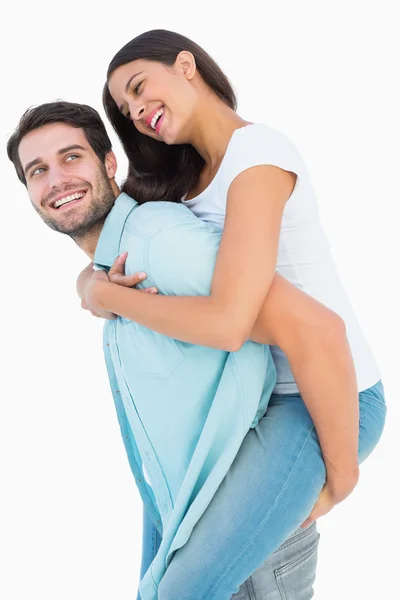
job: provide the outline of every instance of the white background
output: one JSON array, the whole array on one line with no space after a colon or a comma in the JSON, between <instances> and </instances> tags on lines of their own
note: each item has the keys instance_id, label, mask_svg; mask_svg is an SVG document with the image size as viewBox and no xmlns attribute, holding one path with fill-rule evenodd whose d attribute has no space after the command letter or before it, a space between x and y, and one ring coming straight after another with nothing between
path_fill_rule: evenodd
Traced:
<instances>
[{"instance_id":1,"label":"white background","mask_svg":"<svg viewBox=\"0 0 400 600\"><path fill-rule=\"evenodd\" d=\"M247 1L235 8L234 2L108 2L10 2L1 19L1 159L2 357L0 434L1 454L1 561L0 596L6 600L36 599L113 600L135 599L140 565L142 504L127 462L106 375L101 348L102 322L81 310L75 291L76 275L88 261L71 240L48 229L35 214L3 148L26 107L60 98L92 105L104 115L100 100L107 64L118 49L137 34L158 27L177 31L194 39L214 57L232 81L239 96L239 114L250 121L263 121L287 134L294 141L306 161L319 201L321 214L343 282L383 373L389 410L385 434L375 452L363 466L360 483L351 497L319 522L321 536L316 600L369 600L395 596L398 589L399 498L398 485L400 436L398 391L399 287L399 121L398 62L400 48L394 2L338 1ZM120 182L126 173L126 162L114 135Z\"/></svg>"}]
</instances>

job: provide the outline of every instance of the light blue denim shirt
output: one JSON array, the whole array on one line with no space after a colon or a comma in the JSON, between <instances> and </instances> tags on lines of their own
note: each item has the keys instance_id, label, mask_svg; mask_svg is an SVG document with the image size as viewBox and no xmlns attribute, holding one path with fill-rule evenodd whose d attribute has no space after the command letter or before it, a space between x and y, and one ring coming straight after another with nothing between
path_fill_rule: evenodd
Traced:
<instances>
[{"instance_id":1,"label":"light blue denim shirt","mask_svg":"<svg viewBox=\"0 0 400 600\"><path fill-rule=\"evenodd\" d=\"M248 341L235 353L194 345L169 338L123 317L104 322L104 353L117 414L129 462L143 501L162 536L162 543L154 560L141 582L139 589L142 600L156 600L158 586L175 551L186 543L195 525L205 510L232 463L249 428L254 427L265 412L276 378L275 368L268 347ZM184 204L168 202L150 202L140 206L130 197L122 192L107 218L99 239L94 260L96 266L108 269L120 253L128 251L125 273L146 272L148 277L139 287L156 286L162 295L208 295L222 232L217 227L199 220ZM151 486L145 481L143 465L149 478Z\"/></svg>"}]
</instances>

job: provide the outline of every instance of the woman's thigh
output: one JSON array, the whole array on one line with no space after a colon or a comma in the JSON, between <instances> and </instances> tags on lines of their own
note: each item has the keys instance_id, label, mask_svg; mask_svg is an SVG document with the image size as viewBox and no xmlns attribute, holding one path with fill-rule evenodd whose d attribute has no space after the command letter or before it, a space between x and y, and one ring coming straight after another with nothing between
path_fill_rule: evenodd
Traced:
<instances>
[{"instance_id":1,"label":"woman's thigh","mask_svg":"<svg viewBox=\"0 0 400 600\"><path fill-rule=\"evenodd\" d=\"M187 543L176 552L159 586L159 600L179 599L184 600L228 600L239 591L240 586L299 526L309 515L323 485L326 473L313 423L306 408L299 395L286 396L272 396L266 413L255 428L248 432L232 465L209 505L194 529Z\"/></svg>"},{"instance_id":2,"label":"woman's thigh","mask_svg":"<svg viewBox=\"0 0 400 600\"><path fill-rule=\"evenodd\" d=\"M316 576L319 536L315 522L305 529L299 528L274 552L264 562L240 587L238 592L232 596L230 600L306 600L313 597L313 587ZM143 512L143 538L142 561L140 579L142 579L156 555L161 542L161 537L144 507ZM139 592L136 600L140 600Z\"/></svg>"},{"instance_id":3,"label":"woman's thigh","mask_svg":"<svg viewBox=\"0 0 400 600\"><path fill-rule=\"evenodd\" d=\"M249 431L230 469L186 544L176 552L160 584L159 591L159 600L167 600L178 597L182 600L228 600L239 591L240 585L247 580L308 516L325 482L326 473L316 432L309 414L300 396L296 395L276 396L271 397L267 412L255 428ZM385 408L378 395L360 395L360 440L359 451L360 461L364 460L376 445L383 428Z\"/></svg>"}]
</instances>

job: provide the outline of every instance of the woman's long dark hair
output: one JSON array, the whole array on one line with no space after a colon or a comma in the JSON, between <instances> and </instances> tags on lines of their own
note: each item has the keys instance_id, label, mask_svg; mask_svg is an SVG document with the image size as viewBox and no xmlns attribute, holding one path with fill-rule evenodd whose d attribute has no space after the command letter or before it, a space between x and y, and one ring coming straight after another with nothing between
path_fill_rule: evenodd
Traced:
<instances>
[{"instance_id":1,"label":"woman's long dark hair","mask_svg":"<svg viewBox=\"0 0 400 600\"><path fill-rule=\"evenodd\" d=\"M117 68L134 60L145 59L172 66L181 51L190 51L195 59L198 71L205 83L232 109L236 110L237 103L235 94L229 80L211 57L200 47L189 39L177 33L165 30L152 30L138 36L125 45L112 59L107 72L107 82L104 87L103 96L103 104L107 115L121 142L129 161L128 177L121 188L139 203L157 200L180 202L182 198L197 182L205 162L192 145L169 145L155 140L139 132L131 121L121 114L108 89L108 82L111 75Z\"/></svg>"}]
</instances>

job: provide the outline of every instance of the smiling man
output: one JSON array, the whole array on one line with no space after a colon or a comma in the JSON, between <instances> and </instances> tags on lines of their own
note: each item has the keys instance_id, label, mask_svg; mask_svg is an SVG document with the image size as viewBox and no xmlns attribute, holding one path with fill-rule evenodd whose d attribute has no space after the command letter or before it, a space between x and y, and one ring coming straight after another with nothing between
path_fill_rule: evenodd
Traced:
<instances>
[{"instance_id":1,"label":"smiling man","mask_svg":"<svg viewBox=\"0 0 400 600\"><path fill-rule=\"evenodd\" d=\"M240 507L250 519L256 520L254 505L246 506L240 492L249 473L263 464L253 453L243 451L242 441L257 440L255 431L270 401L272 457L279 456L292 441L287 413L279 417L279 399L274 410L270 397L275 381L275 370L268 347L248 341L234 355L226 351L181 343L121 317L106 321L104 331L104 353L120 427L130 465L145 507L145 523L151 523L152 532L144 526L144 544L151 549L144 553L140 589L143 600L157 598L157 588L176 552L194 537L207 539L206 557L210 558L214 548L221 570L230 554L212 547L220 543L228 549L222 525ZM219 229L198 219L187 207L175 202L150 202L141 206L119 190L114 178L117 165L106 130L97 112L88 106L64 102L55 102L27 110L8 143L7 151L20 180L27 188L32 206L49 227L72 238L97 266L107 271L121 252L129 250L126 274L147 271L147 280L134 279L140 289L156 286L163 295L208 295L221 236ZM279 593L275 574L279 571L281 584L293 600L312 596L317 556L318 534L314 524L306 529L288 530L289 540L280 547L252 574L251 581L242 583L237 598L251 598L254 588L261 597L276 598ZM255 339L285 344L285 336L298 334L296 341L315 356L308 320L310 298L298 291L296 310L272 287L255 327ZM299 396L289 410L296 409L293 419L298 436L297 413L311 431L313 424ZM275 458L269 466L274 480L282 472ZM204 513L213 515L214 529L209 531L206 519L200 519ZM155 548L150 543L157 530L161 535ZM200 571L201 565L196 553L195 568ZM293 360L299 359L296 345Z\"/></svg>"},{"instance_id":2,"label":"smiling man","mask_svg":"<svg viewBox=\"0 0 400 600\"><path fill-rule=\"evenodd\" d=\"M120 192L111 173L116 172L116 162L109 139L96 130L96 117L82 109L82 126L85 122L87 127L78 127L71 115L71 122L52 121L42 114L35 116L40 124L33 122L29 124L29 131L22 135L18 148L15 148L11 137L8 148L15 160L15 166L20 180L27 186L33 207L47 225L54 230L68 235L77 242L88 255L93 255L101 228L115 201ZM64 145L59 140L67 140L72 142Z\"/></svg>"}]
</instances>

